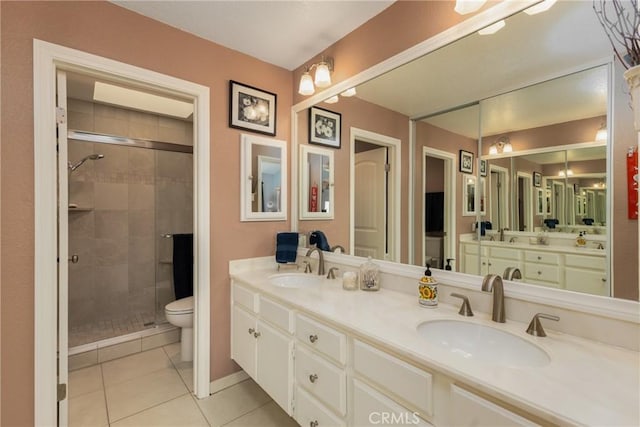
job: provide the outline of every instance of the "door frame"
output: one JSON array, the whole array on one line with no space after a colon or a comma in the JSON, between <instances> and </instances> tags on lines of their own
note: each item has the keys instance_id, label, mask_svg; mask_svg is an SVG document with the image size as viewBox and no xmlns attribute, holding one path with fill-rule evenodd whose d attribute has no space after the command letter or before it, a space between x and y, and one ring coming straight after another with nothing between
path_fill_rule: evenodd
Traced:
<instances>
[{"instance_id":1,"label":"door frame","mask_svg":"<svg viewBox=\"0 0 640 427\"><path fill-rule=\"evenodd\" d=\"M391 207L388 211L389 235L389 261L401 262L401 202L401 140L396 138L357 128L351 126L350 131L350 141L349 166L350 174L350 205L349 242L350 254L354 256L355 228L354 230L355 212L355 146L357 140L389 148L389 163L392 168L391 173L388 174L389 182L389 196L386 203Z\"/></svg>"},{"instance_id":2,"label":"door frame","mask_svg":"<svg viewBox=\"0 0 640 427\"><path fill-rule=\"evenodd\" d=\"M195 305L194 310L194 390L197 398L209 396L210 376L210 149L210 115L209 88L204 86L117 61L40 40L34 39L33 44L34 132L34 212L35 216L34 289L34 412L36 425L57 425L57 373L56 352L58 311L57 298L57 200L56 117L55 113L56 87L56 70L76 71L86 74L108 74L113 77L134 81L193 99L194 105L194 284Z\"/></svg>"},{"instance_id":3,"label":"door frame","mask_svg":"<svg viewBox=\"0 0 640 427\"><path fill-rule=\"evenodd\" d=\"M533 220L533 214L534 208L532 203L533 175L526 172L516 171L516 195L523 198L523 208L525 212L525 218L527 229L524 231L532 232L534 231ZM518 208L516 205L516 210L514 218L515 222L513 224L514 231L519 231L515 228L520 228L519 220ZM519 181L521 178L524 182L523 186L524 190L524 194L520 194L520 188Z\"/></svg>"},{"instance_id":4,"label":"door frame","mask_svg":"<svg viewBox=\"0 0 640 427\"><path fill-rule=\"evenodd\" d=\"M426 202L425 198L426 190L426 156L437 158L444 161L444 217L446 221L444 228L446 235L444 241L443 260L443 265L446 265L446 259L453 259L455 266L457 240L456 229L456 198L455 194L457 187L457 172L455 167L456 161L456 154L429 147L423 146L422 155L422 184L421 237L422 256L419 265L423 265L426 254L425 231L425 214Z\"/></svg>"},{"instance_id":5,"label":"door frame","mask_svg":"<svg viewBox=\"0 0 640 427\"><path fill-rule=\"evenodd\" d=\"M496 212L500 220L501 228L510 228L511 224L515 223L515 218L510 217L516 214L510 212L509 199L510 201L509 192L510 183L509 170L506 168L501 166L490 164L488 172L489 190L489 194L493 195L492 188L493 188L492 171L500 175L501 181L501 188L497 191L500 193L499 196L504 202L504 209L500 212ZM493 200L491 200L491 203L488 203L489 207L489 217L494 223ZM487 209L487 194L485 194L485 212Z\"/></svg>"}]
</instances>

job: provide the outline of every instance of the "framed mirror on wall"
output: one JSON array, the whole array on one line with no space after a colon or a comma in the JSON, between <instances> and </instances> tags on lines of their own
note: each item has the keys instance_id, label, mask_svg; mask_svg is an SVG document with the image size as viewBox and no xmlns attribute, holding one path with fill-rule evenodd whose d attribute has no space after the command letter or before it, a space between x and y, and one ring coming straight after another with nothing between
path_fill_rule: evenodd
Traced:
<instances>
[{"instance_id":1,"label":"framed mirror on wall","mask_svg":"<svg viewBox=\"0 0 640 427\"><path fill-rule=\"evenodd\" d=\"M588 248L580 254L597 256L602 269L591 275L607 285L599 289L578 289L573 284L578 282L575 266L558 272L559 280L542 283L529 274L522 282L576 291L634 299L638 298L638 284L612 281L617 277L637 275L637 242L627 246L625 236L637 234L637 224L613 215L624 203L624 180L610 166L635 140L621 69L614 64L610 46L588 2L557 2L549 11L533 16L518 13L507 18L505 28L490 36L480 36L474 30L467 36L416 59L369 80L370 73L354 79L357 95L351 98L342 98L330 108L342 114L344 140L349 139L350 125L398 137L409 154L402 162L403 175L400 209L409 222L401 227L403 243L401 262L423 265L428 258L451 258L454 271L462 271L463 244L477 254L493 247L510 244L510 248L536 241L539 233L544 233L549 247L561 241L570 251L575 250L575 236L592 216L599 218L589 229ZM450 253L427 254L425 248L432 245L427 216L432 223L433 214L424 208L432 203L425 189L435 180L428 172L440 171L442 166L424 156L423 149L439 150L454 156L455 185L444 191L455 203L455 238L446 230L437 232L449 238ZM474 153L475 159L486 160L484 214L462 216L479 206L480 191L476 187L473 206L466 205L471 188L465 185L466 174L459 173L458 154L461 149ZM580 162L594 159L571 160L568 153L589 146L604 149L602 177L559 177L559 169L570 169L575 173ZM340 208L341 203L355 203L348 195L336 192L337 206L334 219L323 224L341 242L350 241L344 232L350 230L349 218ZM336 188L350 175L348 154L336 149ZM472 231L472 224L479 220L493 222L493 232L483 238ZM510 139L512 152L490 153L491 146L506 136ZM298 113L298 129L307 130L308 103L294 111ZM607 141L597 141L595 134L604 125L608 133ZM551 230L545 225L545 219L558 219L558 228ZM475 115L464 117L455 111L476 108ZM326 90L326 99L340 93L345 87ZM526 269L526 255L523 251L517 267ZM456 83L455 89L443 83L443 74ZM572 78L583 93L571 94ZM530 156L556 156L561 159L537 160ZM474 163L474 176L479 187L478 163ZM366 122L362 116L375 114L375 122ZM554 47L542 41L553 35ZM296 143L305 143L303 135L297 135ZM422 132L423 123L428 123L432 129ZM500 241L498 230L504 230L504 242ZM595 185L601 185L603 190L596 194ZM441 186L432 192L444 193ZM441 121L430 120L436 116L442 116ZM405 131L408 121L411 135ZM481 274L476 262L475 274Z\"/></svg>"},{"instance_id":2,"label":"framed mirror on wall","mask_svg":"<svg viewBox=\"0 0 640 427\"><path fill-rule=\"evenodd\" d=\"M241 216L241 221L278 221L287 219L287 163L286 142L252 135L241 134L241 169L240 176L241 204L240 208Z\"/></svg>"},{"instance_id":3,"label":"framed mirror on wall","mask_svg":"<svg viewBox=\"0 0 640 427\"><path fill-rule=\"evenodd\" d=\"M305 145L300 147L300 163L299 168L301 180L300 181L300 198L299 215L301 220L324 219L333 219L335 199L334 192L334 156L332 150L320 148L315 146Z\"/></svg>"}]
</instances>

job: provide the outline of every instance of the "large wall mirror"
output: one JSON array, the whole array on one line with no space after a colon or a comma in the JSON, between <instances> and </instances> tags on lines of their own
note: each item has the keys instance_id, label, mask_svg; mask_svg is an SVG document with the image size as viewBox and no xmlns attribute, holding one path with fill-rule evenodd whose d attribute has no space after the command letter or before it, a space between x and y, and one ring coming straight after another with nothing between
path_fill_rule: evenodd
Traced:
<instances>
[{"instance_id":1,"label":"large wall mirror","mask_svg":"<svg viewBox=\"0 0 640 427\"><path fill-rule=\"evenodd\" d=\"M626 217L626 185L623 172L611 166L622 162L628 147L636 143L628 94L620 66L613 61L612 51L589 2L557 2L549 11L535 15L519 13L507 18L505 28L492 35L480 35L476 32L357 86L355 97L338 97L340 102L321 106L342 114L342 136L347 141L353 129L362 129L401 140L401 170L396 173L401 183L400 262L442 268L449 262L453 270L475 274L504 273L505 267L517 267L522 271L523 283L626 299L638 300L638 224ZM347 186L352 175L350 153L344 146L335 153L335 210L333 221L299 224L299 230L322 229L332 244L339 244L354 254L350 206L354 205ZM298 133L293 137L298 146L306 145L307 110L298 112ZM459 150L474 154L473 170L460 169ZM578 246L577 237L583 233L587 244Z\"/></svg>"}]
</instances>

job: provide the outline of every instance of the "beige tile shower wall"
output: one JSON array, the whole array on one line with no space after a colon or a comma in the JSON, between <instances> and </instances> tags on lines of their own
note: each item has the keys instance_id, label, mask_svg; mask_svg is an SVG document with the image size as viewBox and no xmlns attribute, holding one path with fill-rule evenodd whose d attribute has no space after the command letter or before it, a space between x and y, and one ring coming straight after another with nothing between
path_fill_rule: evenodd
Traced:
<instances>
[{"instance_id":1,"label":"beige tile shower wall","mask_svg":"<svg viewBox=\"0 0 640 427\"><path fill-rule=\"evenodd\" d=\"M193 129L192 122L143 112L128 110L112 106L75 99L68 99L69 123L69 129L100 133L179 144L184 145L193 145Z\"/></svg>"}]
</instances>

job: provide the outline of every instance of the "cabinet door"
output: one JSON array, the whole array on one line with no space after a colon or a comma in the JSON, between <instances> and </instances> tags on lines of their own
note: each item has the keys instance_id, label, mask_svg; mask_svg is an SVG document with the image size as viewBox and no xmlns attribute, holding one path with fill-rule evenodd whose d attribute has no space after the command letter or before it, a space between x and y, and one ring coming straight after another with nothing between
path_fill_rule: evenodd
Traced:
<instances>
[{"instance_id":1,"label":"cabinet door","mask_svg":"<svg viewBox=\"0 0 640 427\"><path fill-rule=\"evenodd\" d=\"M256 379L256 359L257 341L254 335L256 331L256 318L238 306L234 305L232 311L232 325L231 348L231 353L232 359L236 361L251 378Z\"/></svg>"},{"instance_id":2,"label":"cabinet door","mask_svg":"<svg viewBox=\"0 0 640 427\"><path fill-rule=\"evenodd\" d=\"M421 419L418 414L407 409L370 387L359 381L354 378L353 383L353 425L358 426L371 426L375 425L396 426L416 425L425 427L433 425Z\"/></svg>"},{"instance_id":3,"label":"cabinet door","mask_svg":"<svg viewBox=\"0 0 640 427\"><path fill-rule=\"evenodd\" d=\"M502 276L508 267L514 267L522 269L521 261L507 259L495 258L490 258L488 266L488 274L498 274Z\"/></svg>"},{"instance_id":4,"label":"cabinet door","mask_svg":"<svg viewBox=\"0 0 640 427\"><path fill-rule=\"evenodd\" d=\"M290 415L292 415L291 406L291 398L293 383L292 356L293 342L292 338L278 331L263 321L258 320L257 355L257 382L272 398L277 403Z\"/></svg>"},{"instance_id":5,"label":"cabinet door","mask_svg":"<svg viewBox=\"0 0 640 427\"><path fill-rule=\"evenodd\" d=\"M489 427L536 426L538 425L504 408L456 386L452 384L451 389L451 405L452 411L451 416L451 424L460 427L469 426L480 427L484 426Z\"/></svg>"},{"instance_id":6,"label":"cabinet door","mask_svg":"<svg viewBox=\"0 0 640 427\"><path fill-rule=\"evenodd\" d=\"M606 278L606 274L602 271L570 268L566 267L565 270L565 286L567 290L569 290L605 296L609 296L609 291Z\"/></svg>"}]
</instances>

